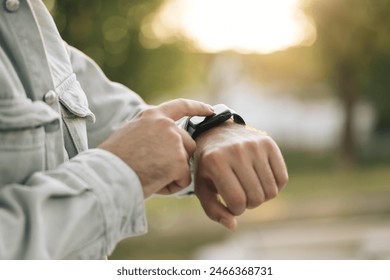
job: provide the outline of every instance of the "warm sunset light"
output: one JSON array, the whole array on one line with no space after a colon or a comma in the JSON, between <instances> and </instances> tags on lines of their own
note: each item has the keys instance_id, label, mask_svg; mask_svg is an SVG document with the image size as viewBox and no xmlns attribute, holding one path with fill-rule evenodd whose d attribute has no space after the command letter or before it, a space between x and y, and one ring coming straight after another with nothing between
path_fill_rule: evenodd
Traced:
<instances>
[{"instance_id":1,"label":"warm sunset light","mask_svg":"<svg viewBox=\"0 0 390 280\"><path fill-rule=\"evenodd\" d=\"M207 52L219 52L225 50L233 50L245 53L268 53L284 49L293 45L310 44L315 40L315 30L312 23L308 20L299 8L301 0L167 0L159 11L148 23L148 28L145 28L145 36L151 38L153 34L158 39L164 41L179 37L183 37L192 42L197 49Z\"/></svg>"}]
</instances>

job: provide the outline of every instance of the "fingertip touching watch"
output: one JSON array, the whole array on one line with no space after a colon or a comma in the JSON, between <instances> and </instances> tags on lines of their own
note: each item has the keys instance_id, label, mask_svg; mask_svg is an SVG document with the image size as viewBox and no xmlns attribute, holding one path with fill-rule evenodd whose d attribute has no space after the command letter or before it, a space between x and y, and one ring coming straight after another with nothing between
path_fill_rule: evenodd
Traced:
<instances>
[{"instance_id":1,"label":"fingertip touching watch","mask_svg":"<svg viewBox=\"0 0 390 280\"><path fill-rule=\"evenodd\" d=\"M202 133L212 128L220 125L230 119L233 119L234 122L240 124L245 125L245 122L241 116L240 116L234 111L223 104L220 104L213 106L214 110L214 114L206 117L194 116L189 118L186 127L187 131L194 140L197 137Z\"/></svg>"}]
</instances>

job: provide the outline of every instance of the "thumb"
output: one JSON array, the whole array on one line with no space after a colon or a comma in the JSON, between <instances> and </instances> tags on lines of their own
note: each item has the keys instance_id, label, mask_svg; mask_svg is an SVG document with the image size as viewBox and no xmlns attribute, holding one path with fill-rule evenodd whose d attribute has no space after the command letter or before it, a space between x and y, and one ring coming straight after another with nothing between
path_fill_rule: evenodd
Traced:
<instances>
[{"instance_id":1,"label":"thumb","mask_svg":"<svg viewBox=\"0 0 390 280\"><path fill-rule=\"evenodd\" d=\"M211 105L201 102L193 100L187 99L177 99L166 102L159 105L158 108L164 115L174 120L175 121L183 117L188 116L208 116L214 113L213 107Z\"/></svg>"}]
</instances>

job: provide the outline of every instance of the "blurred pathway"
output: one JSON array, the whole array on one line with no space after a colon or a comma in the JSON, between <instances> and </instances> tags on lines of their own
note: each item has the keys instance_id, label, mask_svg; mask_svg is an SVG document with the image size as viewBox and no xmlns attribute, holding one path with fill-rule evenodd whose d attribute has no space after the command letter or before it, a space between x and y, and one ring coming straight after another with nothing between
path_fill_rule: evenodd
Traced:
<instances>
[{"instance_id":1,"label":"blurred pathway","mask_svg":"<svg viewBox=\"0 0 390 280\"><path fill-rule=\"evenodd\" d=\"M335 199L331 201L321 200L317 202L312 200L305 205L301 202L300 207L292 207L295 203L283 206L285 210L278 214L282 219L275 217L266 221L260 221L231 235L229 239L223 242L205 247L199 250L193 258L200 259L390 259L390 195L381 194L370 197L355 197L346 202L344 198Z\"/></svg>"}]
</instances>

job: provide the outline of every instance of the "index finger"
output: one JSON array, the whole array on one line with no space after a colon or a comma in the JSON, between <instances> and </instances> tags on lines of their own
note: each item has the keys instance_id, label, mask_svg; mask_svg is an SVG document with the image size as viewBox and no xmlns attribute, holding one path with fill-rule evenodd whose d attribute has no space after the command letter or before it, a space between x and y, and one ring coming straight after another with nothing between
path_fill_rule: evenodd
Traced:
<instances>
[{"instance_id":1,"label":"index finger","mask_svg":"<svg viewBox=\"0 0 390 280\"><path fill-rule=\"evenodd\" d=\"M177 99L166 102L159 105L158 108L164 115L170 118L175 121L183 117L188 116L208 116L214 113L213 107L211 105L198 101L187 99Z\"/></svg>"},{"instance_id":2,"label":"index finger","mask_svg":"<svg viewBox=\"0 0 390 280\"><path fill-rule=\"evenodd\" d=\"M222 202L219 200L218 195L215 189L215 187L205 181L204 181L199 185L198 181L195 188L195 192L206 214L210 219L220 223L228 229L233 230L237 227L237 221L234 215L230 212L228 208L224 206Z\"/></svg>"}]
</instances>

